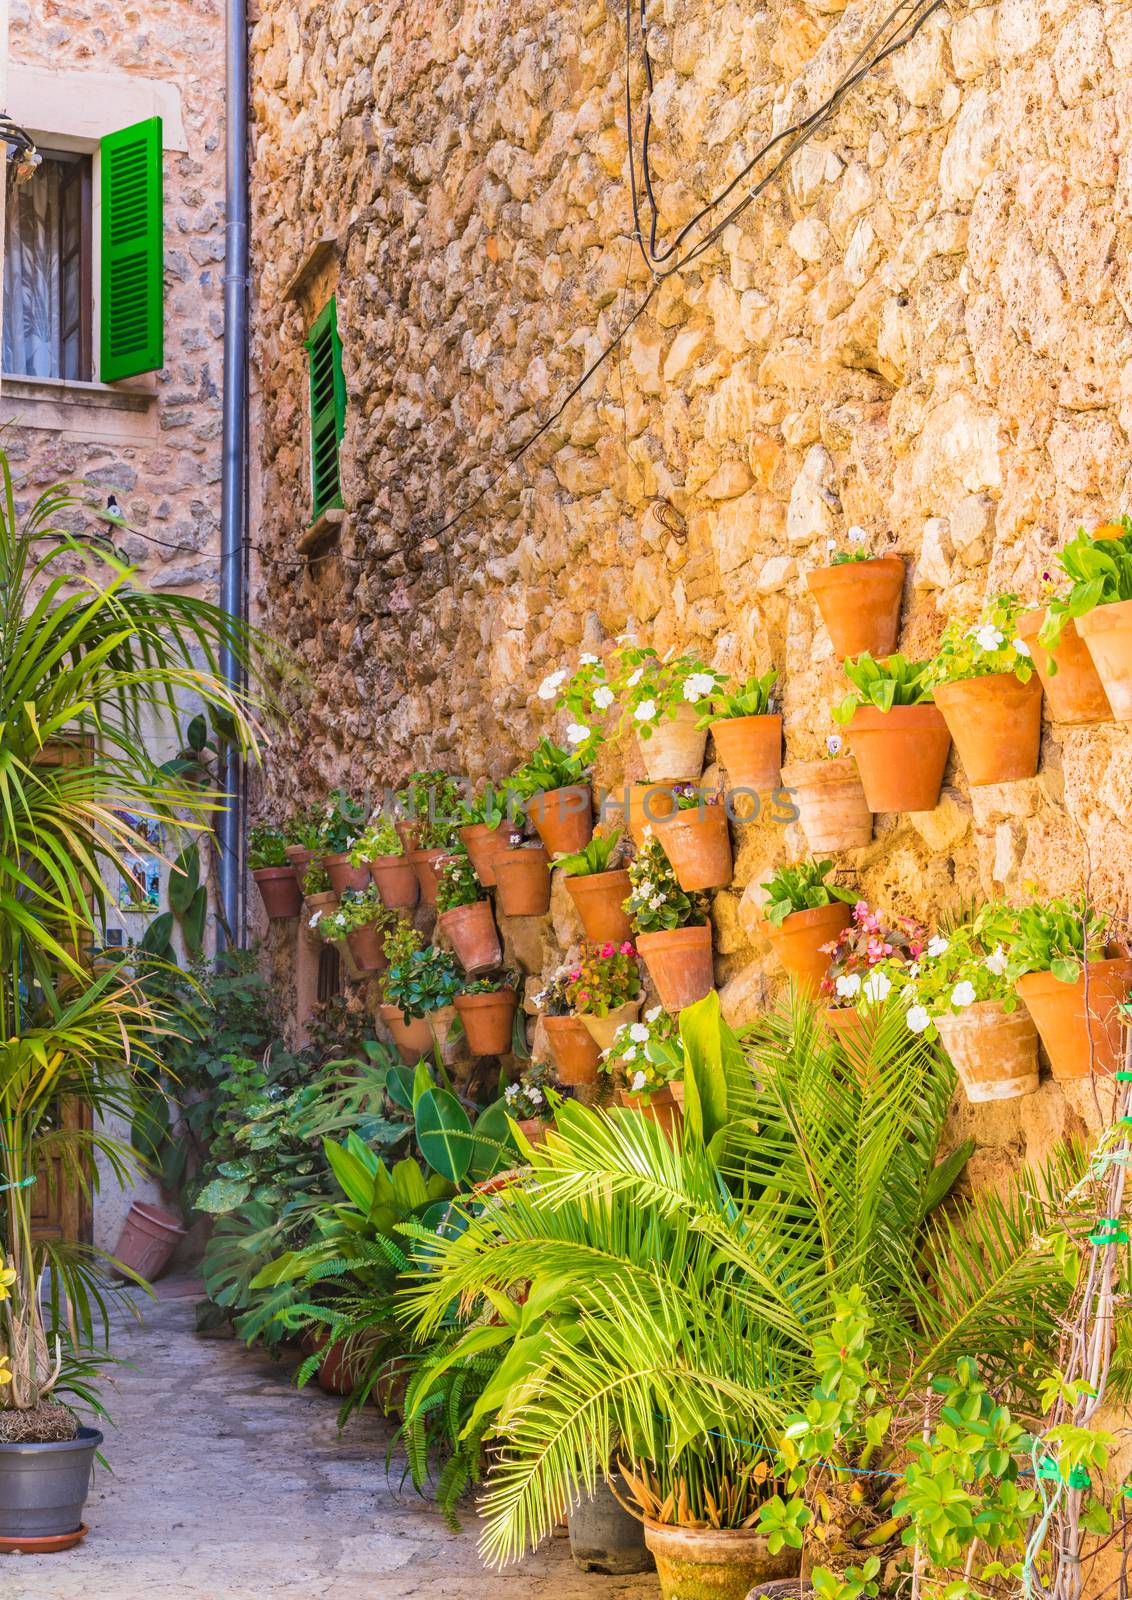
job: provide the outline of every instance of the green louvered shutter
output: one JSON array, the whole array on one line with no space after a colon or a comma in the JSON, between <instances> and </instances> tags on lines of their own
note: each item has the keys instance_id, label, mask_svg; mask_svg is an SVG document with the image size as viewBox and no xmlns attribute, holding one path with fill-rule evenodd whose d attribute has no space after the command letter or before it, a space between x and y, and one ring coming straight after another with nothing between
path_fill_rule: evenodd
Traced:
<instances>
[{"instance_id":1,"label":"green louvered shutter","mask_svg":"<svg viewBox=\"0 0 1132 1600\"><path fill-rule=\"evenodd\" d=\"M311 461L313 520L328 509L342 506L339 449L344 430L346 397L342 366L342 349L337 326L336 301L333 296L314 322L306 342L310 377Z\"/></svg>"},{"instance_id":2,"label":"green louvered shutter","mask_svg":"<svg viewBox=\"0 0 1132 1600\"><path fill-rule=\"evenodd\" d=\"M100 144L101 268L100 283L101 317L99 377L108 382L160 369L163 365L163 233L162 118L154 117L106 136Z\"/></svg>"}]
</instances>

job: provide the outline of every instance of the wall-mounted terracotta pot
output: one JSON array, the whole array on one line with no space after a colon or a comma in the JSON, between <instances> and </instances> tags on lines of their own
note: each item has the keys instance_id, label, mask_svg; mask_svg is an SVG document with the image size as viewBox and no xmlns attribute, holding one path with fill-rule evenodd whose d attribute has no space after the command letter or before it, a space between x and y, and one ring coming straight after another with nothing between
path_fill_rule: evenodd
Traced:
<instances>
[{"instance_id":1,"label":"wall-mounted terracotta pot","mask_svg":"<svg viewBox=\"0 0 1132 1600\"><path fill-rule=\"evenodd\" d=\"M627 784L624 792L622 811L625 825L634 844L639 848L643 845L646 828L655 830L663 818L669 816L675 810L676 802L670 789L650 783Z\"/></svg>"},{"instance_id":2,"label":"wall-mounted terracotta pot","mask_svg":"<svg viewBox=\"0 0 1132 1600\"><path fill-rule=\"evenodd\" d=\"M597 1084L600 1048L580 1017L569 1015L542 1018L549 1052L559 1080L563 1085L580 1086Z\"/></svg>"},{"instance_id":3,"label":"wall-mounted terracotta pot","mask_svg":"<svg viewBox=\"0 0 1132 1600\"><path fill-rule=\"evenodd\" d=\"M1132 720L1132 600L1099 605L1077 621L1077 628L1091 655L1115 719L1123 721Z\"/></svg>"},{"instance_id":4,"label":"wall-mounted terracotta pot","mask_svg":"<svg viewBox=\"0 0 1132 1600\"><path fill-rule=\"evenodd\" d=\"M586 938L597 943L620 943L631 938L631 924L622 906L632 890L627 870L620 869L585 875L566 876L565 884L582 922Z\"/></svg>"},{"instance_id":5,"label":"wall-mounted terracotta pot","mask_svg":"<svg viewBox=\"0 0 1132 1600\"><path fill-rule=\"evenodd\" d=\"M379 923L371 923L350 931L346 936L346 942L358 972L366 975L385 971L389 964L384 952L385 929Z\"/></svg>"},{"instance_id":6,"label":"wall-mounted terracotta pot","mask_svg":"<svg viewBox=\"0 0 1132 1600\"><path fill-rule=\"evenodd\" d=\"M497 853L509 847L508 830L501 825L492 829L485 824L477 823L464 826L459 829L459 836L464 844L477 876L484 887L494 887L496 882L494 867L494 859Z\"/></svg>"},{"instance_id":7,"label":"wall-mounted terracotta pot","mask_svg":"<svg viewBox=\"0 0 1132 1600\"><path fill-rule=\"evenodd\" d=\"M526 811L550 856L581 851L593 835L593 805L591 788L588 784L570 786L531 796L526 805Z\"/></svg>"},{"instance_id":8,"label":"wall-mounted terracotta pot","mask_svg":"<svg viewBox=\"0 0 1132 1600\"><path fill-rule=\"evenodd\" d=\"M543 1142L554 1125L539 1118L520 1119L516 1124L530 1145L537 1146Z\"/></svg>"},{"instance_id":9,"label":"wall-mounted terracotta pot","mask_svg":"<svg viewBox=\"0 0 1132 1600\"><path fill-rule=\"evenodd\" d=\"M674 870L680 885L687 893L725 887L731 883L733 875L733 860L726 810L722 804L705 804L677 811L657 826L656 834Z\"/></svg>"},{"instance_id":10,"label":"wall-mounted terracotta pot","mask_svg":"<svg viewBox=\"0 0 1132 1600\"><path fill-rule=\"evenodd\" d=\"M746 788L760 794L772 791L779 785L782 747L782 717L776 713L718 720L709 725L717 755L727 774L730 790Z\"/></svg>"},{"instance_id":11,"label":"wall-mounted terracotta pot","mask_svg":"<svg viewBox=\"0 0 1132 1600\"><path fill-rule=\"evenodd\" d=\"M292 866L255 869L252 874L259 890L267 917L270 921L287 919L299 916L302 904L302 894Z\"/></svg>"},{"instance_id":12,"label":"wall-mounted terracotta pot","mask_svg":"<svg viewBox=\"0 0 1132 1600\"><path fill-rule=\"evenodd\" d=\"M900 614L905 572L903 560L899 556L889 555L861 562L850 562L811 570L807 575L807 583L813 594L837 655L843 658L858 655L866 651L878 659L894 653L899 633Z\"/></svg>"},{"instance_id":13,"label":"wall-mounted terracotta pot","mask_svg":"<svg viewBox=\"0 0 1132 1600\"><path fill-rule=\"evenodd\" d=\"M548 854L545 848L526 846L499 852L495 859L498 906L504 916L541 916L548 912L550 903L551 879Z\"/></svg>"},{"instance_id":14,"label":"wall-mounted terracotta pot","mask_svg":"<svg viewBox=\"0 0 1132 1600\"><path fill-rule=\"evenodd\" d=\"M700 714L690 705L681 705L673 719L663 719L652 731L649 739L637 738L648 778L654 783L696 782L702 774L707 731L697 729L696 724Z\"/></svg>"},{"instance_id":15,"label":"wall-mounted terracotta pot","mask_svg":"<svg viewBox=\"0 0 1132 1600\"><path fill-rule=\"evenodd\" d=\"M712 950L712 931L710 925L638 934L636 941L638 951L645 962L663 1009L675 1013L703 998L714 988L714 970Z\"/></svg>"},{"instance_id":16,"label":"wall-mounted terracotta pot","mask_svg":"<svg viewBox=\"0 0 1132 1600\"><path fill-rule=\"evenodd\" d=\"M640 1095L635 1095L624 1089L617 1089L616 1094L617 1103L622 1107L635 1110L641 1115L657 1123L667 1134L671 1134L682 1120L684 1101L684 1084L672 1082L663 1086L652 1094L648 1103L644 1103Z\"/></svg>"},{"instance_id":17,"label":"wall-mounted terracotta pot","mask_svg":"<svg viewBox=\"0 0 1132 1600\"><path fill-rule=\"evenodd\" d=\"M768 921L764 925L764 932L780 962L802 992L812 997L817 995L832 957L820 947L835 942L842 930L850 924L851 907L839 901L827 906L790 913L778 928Z\"/></svg>"},{"instance_id":18,"label":"wall-mounted terracotta pot","mask_svg":"<svg viewBox=\"0 0 1132 1600\"><path fill-rule=\"evenodd\" d=\"M646 1519L644 1526L646 1544L656 1562L661 1600L684 1600L688 1597L710 1596L712 1600L742 1600L762 1582L796 1576L800 1563L799 1553L786 1548L773 1557L769 1552L766 1537L753 1529L721 1530L661 1525Z\"/></svg>"},{"instance_id":19,"label":"wall-mounted terracotta pot","mask_svg":"<svg viewBox=\"0 0 1132 1600\"><path fill-rule=\"evenodd\" d=\"M502 963L502 949L489 900L482 900L471 904L455 907L441 914L437 922L438 930L443 932L464 969L470 975L488 971Z\"/></svg>"},{"instance_id":20,"label":"wall-mounted terracotta pot","mask_svg":"<svg viewBox=\"0 0 1132 1600\"><path fill-rule=\"evenodd\" d=\"M284 852L300 887L316 853L302 846L289 845L284 847Z\"/></svg>"},{"instance_id":21,"label":"wall-mounted terracotta pot","mask_svg":"<svg viewBox=\"0 0 1132 1600\"><path fill-rule=\"evenodd\" d=\"M459 1061L463 1053L463 1041L449 1037L457 1016L456 1006L450 1004L438 1007L428 1013L425 1019L430 1029L434 1045L439 1049L442 1059L446 1066L450 1066Z\"/></svg>"},{"instance_id":22,"label":"wall-mounted terracotta pot","mask_svg":"<svg viewBox=\"0 0 1132 1600\"><path fill-rule=\"evenodd\" d=\"M871 841L873 819L855 761L850 755L831 759L789 764L782 769L782 785L788 791L799 812L799 822L810 850L816 855L864 847Z\"/></svg>"},{"instance_id":23,"label":"wall-mounted terracotta pot","mask_svg":"<svg viewBox=\"0 0 1132 1600\"><path fill-rule=\"evenodd\" d=\"M322 856L322 864L329 876L332 887L339 896L346 890L360 891L368 887L371 881L369 869L367 865L355 866L351 865L348 852Z\"/></svg>"},{"instance_id":24,"label":"wall-mounted terracotta pot","mask_svg":"<svg viewBox=\"0 0 1132 1600\"><path fill-rule=\"evenodd\" d=\"M857 707L847 730L868 807L873 812L916 812L933 810L938 803L952 738L942 714L933 704L894 707L886 713L872 707Z\"/></svg>"},{"instance_id":25,"label":"wall-mounted terracotta pot","mask_svg":"<svg viewBox=\"0 0 1132 1600\"><path fill-rule=\"evenodd\" d=\"M416 906L421 893L420 882L409 857L403 854L376 856L367 863L370 874L382 901L387 908L396 910L411 909Z\"/></svg>"},{"instance_id":26,"label":"wall-mounted terracotta pot","mask_svg":"<svg viewBox=\"0 0 1132 1600\"><path fill-rule=\"evenodd\" d=\"M458 995L455 1000L455 1006L464 1026L468 1050L475 1056L507 1054L511 1052L513 1020L517 1004L517 995L513 989L507 988L490 993Z\"/></svg>"},{"instance_id":27,"label":"wall-mounted terracotta pot","mask_svg":"<svg viewBox=\"0 0 1132 1600\"><path fill-rule=\"evenodd\" d=\"M976 1002L955 1015L947 1014L935 1019L940 1038L955 1068L968 1102L978 1103L1017 1098L1036 1092L1039 1085L1038 1056L1038 1033L1024 1005L1006 1013L1001 1001Z\"/></svg>"},{"instance_id":28,"label":"wall-mounted terracotta pot","mask_svg":"<svg viewBox=\"0 0 1132 1600\"><path fill-rule=\"evenodd\" d=\"M969 783L975 786L1032 778L1037 772L1040 749L1042 686L1037 675L1024 684L1012 673L997 673L940 685L934 690L936 703L947 723Z\"/></svg>"},{"instance_id":29,"label":"wall-mounted terracotta pot","mask_svg":"<svg viewBox=\"0 0 1132 1600\"><path fill-rule=\"evenodd\" d=\"M1060 1083L1090 1076L1091 1071L1108 1076L1122 1066L1125 1034L1119 1007L1128 1000L1132 982L1132 960L1123 957L1089 963L1087 1011L1084 975L1072 984L1061 981L1048 972L1029 973L1019 978L1016 987L1034 1022L1050 1060L1053 1076Z\"/></svg>"},{"instance_id":30,"label":"wall-mounted terracotta pot","mask_svg":"<svg viewBox=\"0 0 1132 1600\"><path fill-rule=\"evenodd\" d=\"M1036 640L1047 615L1046 607L1020 615L1018 622L1018 634L1030 647L1035 668L1044 690L1049 713L1054 722L1068 724L1088 724L1112 719L1112 710L1091 655L1072 619L1067 620L1057 648L1049 651ZM1052 672L1051 661L1057 670Z\"/></svg>"},{"instance_id":31,"label":"wall-mounted terracotta pot","mask_svg":"<svg viewBox=\"0 0 1132 1600\"><path fill-rule=\"evenodd\" d=\"M303 904L303 917L309 937L316 943L322 942L316 930L309 927L310 919L319 911L325 916L338 910L339 899L332 889L305 896Z\"/></svg>"},{"instance_id":32,"label":"wall-mounted terracotta pot","mask_svg":"<svg viewBox=\"0 0 1132 1600\"><path fill-rule=\"evenodd\" d=\"M427 1017L415 1018L405 1024L401 1007L383 1003L380 1007L380 1014L403 1060L408 1064L414 1064L424 1056L432 1055L433 1036Z\"/></svg>"},{"instance_id":33,"label":"wall-mounted terracotta pot","mask_svg":"<svg viewBox=\"0 0 1132 1600\"><path fill-rule=\"evenodd\" d=\"M415 849L410 852L410 860L420 888L421 901L424 905L433 907L437 904L438 872L439 865L450 852L439 848Z\"/></svg>"},{"instance_id":34,"label":"wall-mounted terracotta pot","mask_svg":"<svg viewBox=\"0 0 1132 1600\"><path fill-rule=\"evenodd\" d=\"M600 1051L611 1049L620 1028L637 1020L643 999L639 997L612 1010L604 1017L587 1014L580 1014L579 1019L588 1032Z\"/></svg>"}]
</instances>

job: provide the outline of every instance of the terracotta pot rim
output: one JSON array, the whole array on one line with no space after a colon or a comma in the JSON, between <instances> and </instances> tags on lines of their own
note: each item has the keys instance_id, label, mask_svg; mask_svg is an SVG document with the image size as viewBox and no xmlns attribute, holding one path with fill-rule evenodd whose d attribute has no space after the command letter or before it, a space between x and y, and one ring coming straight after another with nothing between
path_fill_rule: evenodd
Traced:
<instances>
[{"instance_id":1,"label":"terracotta pot rim","mask_svg":"<svg viewBox=\"0 0 1132 1600\"><path fill-rule=\"evenodd\" d=\"M937 706L929 702L907 706L893 706L887 713L873 706L857 706L848 727L851 734L854 727L879 731L897 724L909 726L918 726L935 731L946 731L947 725L945 719Z\"/></svg>"},{"instance_id":2,"label":"terracotta pot rim","mask_svg":"<svg viewBox=\"0 0 1132 1600\"><path fill-rule=\"evenodd\" d=\"M443 923L447 919L452 919L462 914L477 913L486 910L490 915L491 903L486 897L472 902L449 908L438 915L438 923Z\"/></svg>"},{"instance_id":3,"label":"terracotta pot rim","mask_svg":"<svg viewBox=\"0 0 1132 1600\"><path fill-rule=\"evenodd\" d=\"M1105 632L1132 625L1132 600L1101 603L1076 620L1079 634L1086 636L1090 633Z\"/></svg>"},{"instance_id":4,"label":"terracotta pot rim","mask_svg":"<svg viewBox=\"0 0 1132 1600\"><path fill-rule=\"evenodd\" d=\"M252 870L251 874L256 882L273 881L283 878L295 878L294 868L290 865L279 867L266 867Z\"/></svg>"},{"instance_id":5,"label":"terracotta pot rim","mask_svg":"<svg viewBox=\"0 0 1132 1600\"><path fill-rule=\"evenodd\" d=\"M937 705L942 694L946 699L957 693L961 694L977 687L992 688L999 691L1016 693L1021 697L1042 694L1041 682L1035 671L1024 684L1013 671L971 676L936 685L934 691Z\"/></svg>"},{"instance_id":6,"label":"terracotta pot rim","mask_svg":"<svg viewBox=\"0 0 1132 1600\"><path fill-rule=\"evenodd\" d=\"M835 757L817 758L807 761L787 762L781 769L781 776L787 787L793 786L786 780L796 777L808 779L814 786L829 787L850 783L859 784L860 778L855 758L850 754L845 754Z\"/></svg>"},{"instance_id":7,"label":"terracotta pot rim","mask_svg":"<svg viewBox=\"0 0 1132 1600\"><path fill-rule=\"evenodd\" d=\"M1024 1009L1016 1007L1012 1012L1006 1012L1002 999L991 999L980 1002L974 1002L957 1013L945 1013L933 1019L936 1025L961 1022L966 1019L994 1021L1006 1018L1012 1022L1020 1018L1026 1018L1027 1014Z\"/></svg>"},{"instance_id":8,"label":"terracotta pot rim","mask_svg":"<svg viewBox=\"0 0 1132 1600\"><path fill-rule=\"evenodd\" d=\"M405 851L395 854L382 854L368 858L365 864L372 870L378 870L387 869L393 866L401 866L409 863L409 856Z\"/></svg>"},{"instance_id":9,"label":"terracotta pot rim","mask_svg":"<svg viewBox=\"0 0 1132 1600\"><path fill-rule=\"evenodd\" d=\"M1028 985L1032 992L1039 990L1052 993L1062 992L1069 994L1083 988L1083 971L1072 984L1055 977L1050 969L1044 970L1023 974L1016 980L1016 989L1024 997L1023 985ZM1109 957L1087 962L1089 974L1117 974L1121 968L1128 974L1132 987L1132 956L1126 957Z\"/></svg>"},{"instance_id":10,"label":"terracotta pot rim","mask_svg":"<svg viewBox=\"0 0 1132 1600\"><path fill-rule=\"evenodd\" d=\"M848 919L851 915L851 908L848 902L835 901L823 906L810 908L789 913L780 925L775 925L764 917L769 935L781 935L788 930L793 931L818 925L827 920L840 920L843 914Z\"/></svg>"},{"instance_id":11,"label":"terracotta pot rim","mask_svg":"<svg viewBox=\"0 0 1132 1600\"><path fill-rule=\"evenodd\" d=\"M650 947L657 947L659 941L673 945L711 943L712 931L710 923L673 929L656 930L652 932L635 934L634 938L639 952L642 946L642 941L648 941Z\"/></svg>"},{"instance_id":12,"label":"terracotta pot rim","mask_svg":"<svg viewBox=\"0 0 1132 1600\"><path fill-rule=\"evenodd\" d=\"M877 575L887 570L895 575L898 568L903 578L906 569L903 557L894 551L859 562L845 562L834 565L829 564L809 569L806 574L808 586L813 590L818 587L829 587L848 582L854 577L865 573Z\"/></svg>"},{"instance_id":13,"label":"terracotta pot rim","mask_svg":"<svg viewBox=\"0 0 1132 1600\"><path fill-rule=\"evenodd\" d=\"M568 889L572 890L580 886L594 888L601 884L607 884L609 880L614 878L628 880L629 876L627 869L623 868L615 868L596 873L574 874L563 874Z\"/></svg>"},{"instance_id":14,"label":"terracotta pot rim","mask_svg":"<svg viewBox=\"0 0 1132 1600\"><path fill-rule=\"evenodd\" d=\"M481 1009L500 1002L506 1003L507 998L517 1001L517 990L508 987L486 993L480 993L455 996L453 1003L456 1009ZM437 1010L443 1009L438 1006Z\"/></svg>"},{"instance_id":15,"label":"terracotta pot rim","mask_svg":"<svg viewBox=\"0 0 1132 1600\"><path fill-rule=\"evenodd\" d=\"M782 712L768 712L759 714L747 714L731 717L722 717L714 719L709 725L708 731L714 735L716 728L723 726L733 727L742 724L759 724L782 723Z\"/></svg>"}]
</instances>

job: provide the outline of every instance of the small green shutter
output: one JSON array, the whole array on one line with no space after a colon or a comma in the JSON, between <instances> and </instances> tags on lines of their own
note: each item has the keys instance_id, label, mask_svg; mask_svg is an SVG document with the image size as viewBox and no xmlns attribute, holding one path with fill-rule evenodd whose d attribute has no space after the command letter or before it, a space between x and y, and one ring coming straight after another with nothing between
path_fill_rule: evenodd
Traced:
<instances>
[{"instance_id":1,"label":"small green shutter","mask_svg":"<svg viewBox=\"0 0 1132 1600\"><path fill-rule=\"evenodd\" d=\"M163 365L163 233L162 118L154 117L106 136L100 144L101 266L101 323L99 377L108 382L160 369Z\"/></svg>"},{"instance_id":2,"label":"small green shutter","mask_svg":"<svg viewBox=\"0 0 1132 1600\"><path fill-rule=\"evenodd\" d=\"M336 300L332 297L311 328L306 344L310 376L311 464L313 518L317 519L326 509L342 505L339 456L339 447L344 431L346 396L342 365L342 348L337 327Z\"/></svg>"}]
</instances>

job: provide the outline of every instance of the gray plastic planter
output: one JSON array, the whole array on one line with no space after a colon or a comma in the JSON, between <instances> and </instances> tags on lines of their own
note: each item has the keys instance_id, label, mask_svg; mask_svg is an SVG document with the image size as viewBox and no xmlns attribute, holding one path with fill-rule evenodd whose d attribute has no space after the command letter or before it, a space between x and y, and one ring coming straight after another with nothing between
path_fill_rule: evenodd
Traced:
<instances>
[{"instance_id":1,"label":"gray plastic planter","mask_svg":"<svg viewBox=\"0 0 1132 1600\"><path fill-rule=\"evenodd\" d=\"M75 1532L81 1525L83 1508L88 1494L94 1455L104 1439L101 1431L83 1426L74 1440L46 1443L0 1443L0 1538L47 1537Z\"/></svg>"},{"instance_id":2,"label":"gray plastic planter","mask_svg":"<svg viewBox=\"0 0 1132 1600\"><path fill-rule=\"evenodd\" d=\"M598 1479L592 1499L583 1499L568 1512L568 1524L572 1557L576 1565L583 1571L614 1575L641 1572L653 1568L653 1559L645 1545L642 1524L621 1506L606 1481Z\"/></svg>"}]
</instances>

